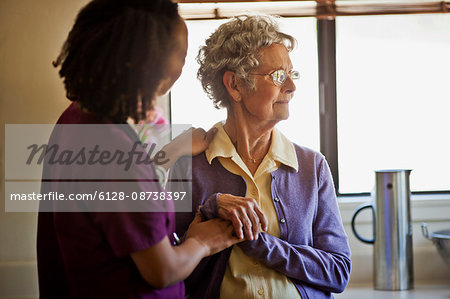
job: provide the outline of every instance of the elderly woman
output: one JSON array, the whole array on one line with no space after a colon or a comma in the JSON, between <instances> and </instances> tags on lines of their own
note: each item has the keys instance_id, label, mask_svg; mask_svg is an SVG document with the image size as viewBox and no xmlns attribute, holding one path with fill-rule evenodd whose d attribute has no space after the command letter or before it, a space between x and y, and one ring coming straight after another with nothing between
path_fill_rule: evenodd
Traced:
<instances>
[{"instance_id":1,"label":"elderly woman","mask_svg":"<svg viewBox=\"0 0 450 299\"><path fill-rule=\"evenodd\" d=\"M293 81L300 76L293 68L289 55L295 44L294 38L279 31L275 19L267 16L241 16L223 24L207 39L198 56L200 67L198 74L204 89L217 107L227 109L227 120L223 123L217 123L218 132L205 152L193 158L192 165L193 213L177 213L177 229L180 235L184 233L199 206L204 220L218 217L232 221L237 236L248 240L203 260L186 282L187 293L194 298L332 298L332 292L342 292L347 284L351 266L349 246L338 209L332 178L327 163L321 154L292 143L275 128L276 123L289 117L289 102L293 97L296 87ZM181 159L174 168L173 176L186 177L191 171Z\"/></svg>"}]
</instances>

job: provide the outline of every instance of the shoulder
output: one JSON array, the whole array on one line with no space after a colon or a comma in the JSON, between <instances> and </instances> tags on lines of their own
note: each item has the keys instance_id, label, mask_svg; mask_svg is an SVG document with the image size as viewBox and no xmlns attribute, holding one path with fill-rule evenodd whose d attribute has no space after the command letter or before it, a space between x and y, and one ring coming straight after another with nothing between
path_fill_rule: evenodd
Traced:
<instances>
[{"instance_id":1,"label":"shoulder","mask_svg":"<svg viewBox=\"0 0 450 299\"><path fill-rule=\"evenodd\" d=\"M299 169L304 169L305 167L310 168L316 169L320 167L321 167L324 162L326 163L326 160L323 154L317 151L307 147L298 145L294 143L291 143L295 146L294 147L297 157L299 165Z\"/></svg>"},{"instance_id":2,"label":"shoulder","mask_svg":"<svg viewBox=\"0 0 450 299\"><path fill-rule=\"evenodd\" d=\"M72 102L65 110L58 119L57 124L97 124L104 123L96 116L82 111L76 102Z\"/></svg>"},{"instance_id":3,"label":"shoulder","mask_svg":"<svg viewBox=\"0 0 450 299\"><path fill-rule=\"evenodd\" d=\"M208 168L214 165L215 164L214 162L216 159L213 160L212 164L209 164L207 159L206 156L205 152L203 152L195 156L184 156L180 157L176 162L175 165L180 166L184 168L188 167L191 168Z\"/></svg>"},{"instance_id":4,"label":"shoulder","mask_svg":"<svg viewBox=\"0 0 450 299\"><path fill-rule=\"evenodd\" d=\"M290 165L298 170L303 169L310 167L315 168L324 160L324 156L319 152L305 146L299 145L293 142L286 137L281 131L274 127L273 133L272 144L272 150L278 157L282 159L284 158L287 163L286 165ZM297 167L293 166L297 163Z\"/></svg>"},{"instance_id":5,"label":"shoulder","mask_svg":"<svg viewBox=\"0 0 450 299\"><path fill-rule=\"evenodd\" d=\"M194 176L201 175L206 175L215 171L216 167L215 166L216 159L214 159L212 164L209 164L206 157L205 152L203 152L195 156L184 156L179 158L174 164L171 169L171 177L179 179L189 179Z\"/></svg>"},{"instance_id":6,"label":"shoulder","mask_svg":"<svg viewBox=\"0 0 450 299\"><path fill-rule=\"evenodd\" d=\"M299 145L295 143L292 142L293 145L295 149L296 153L298 157L317 157L319 158L324 156L319 152L308 147Z\"/></svg>"}]
</instances>

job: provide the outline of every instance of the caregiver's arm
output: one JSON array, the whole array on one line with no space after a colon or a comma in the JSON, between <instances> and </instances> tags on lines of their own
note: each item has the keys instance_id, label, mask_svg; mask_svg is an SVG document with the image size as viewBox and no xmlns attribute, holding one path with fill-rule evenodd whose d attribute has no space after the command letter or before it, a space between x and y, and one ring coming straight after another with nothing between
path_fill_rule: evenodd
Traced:
<instances>
[{"instance_id":1,"label":"caregiver's arm","mask_svg":"<svg viewBox=\"0 0 450 299\"><path fill-rule=\"evenodd\" d=\"M240 241L232 235L233 229L230 223L226 221L218 219L202 222L200 215L196 215L187 232L185 241L179 246L173 247L170 242L167 236L155 245L145 250L132 253L131 256L139 271L143 279L156 288L164 288L179 281L184 280L204 257L214 254Z\"/></svg>"}]
</instances>

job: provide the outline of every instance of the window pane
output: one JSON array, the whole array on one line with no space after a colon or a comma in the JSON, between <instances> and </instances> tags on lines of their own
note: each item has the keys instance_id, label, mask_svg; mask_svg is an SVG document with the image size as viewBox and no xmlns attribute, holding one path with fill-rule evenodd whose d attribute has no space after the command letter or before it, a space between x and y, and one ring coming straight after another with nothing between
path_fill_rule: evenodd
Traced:
<instances>
[{"instance_id":1,"label":"window pane","mask_svg":"<svg viewBox=\"0 0 450 299\"><path fill-rule=\"evenodd\" d=\"M207 97L202 88L201 84L197 78L198 63L196 61L196 57L200 46L204 44L206 38L221 24L226 20L209 20L207 21L187 21L188 33L188 51L184 68L182 74L171 90L171 115L172 123L177 124L191 124L196 127L201 127L205 129L209 128L217 122L226 118L226 110L218 110L214 108L211 100Z\"/></svg>"},{"instance_id":2,"label":"window pane","mask_svg":"<svg viewBox=\"0 0 450 299\"><path fill-rule=\"evenodd\" d=\"M295 82L297 87L294 98L290 103L290 118L286 121L280 122L277 126L292 142L319 150L319 139L318 82L316 28L315 20L311 18L293 18L281 20L281 30L292 35L297 38L299 45L291 54L291 58L294 68L300 71L301 78ZM200 46L204 44L205 39L221 24L227 20L209 20L207 21L186 21L189 32L189 45L186 63L181 76L172 89L171 94L171 104L172 122L176 124L191 124L196 127L210 128L213 124L226 118L226 110L218 110L213 107L212 101L208 99L196 77L198 65L195 59Z\"/></svg>"},{"instance_id":3,"label":"window pane","mask_svg":"<svg viewBox=\"0 0 450 299\"><path fill-rule=\"evenodd\" d=\"M450 14L434 14L427 15L375 16L338 18L336 23L337 39L337 77L339 168L339 192L344 193L370 192L374 184L373 170L380 169L405 168L413 170L411 174L411 190L416 191L429 191L450 190L450 140L449 136L450 122L450 98L448 90L450 63L448 56L450 52Z\"/></svg>"}]
</instances>

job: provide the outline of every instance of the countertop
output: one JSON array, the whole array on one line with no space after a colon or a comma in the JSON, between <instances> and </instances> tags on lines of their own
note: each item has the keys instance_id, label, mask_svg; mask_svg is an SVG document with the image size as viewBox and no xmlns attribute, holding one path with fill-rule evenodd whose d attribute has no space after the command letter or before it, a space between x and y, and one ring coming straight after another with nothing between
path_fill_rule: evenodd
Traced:
<instances>
[{"instance_id":1,"label":"countertop","mask_svg":"<svg viewBox=\"0 0 450 299\"><path fill-rule=\"evenodd\" d=\"M413 299L450 299L450 280L448 284L433 285L429 284L423 284L415 285L414 289L402 291L384 291L374 290L372 285L356 286L351 286L346 289L343 293L339 294L335 294L335 299L362 299L360 298L369 299L406 299L404 298Z\"/></svg>"}]
</instances>

